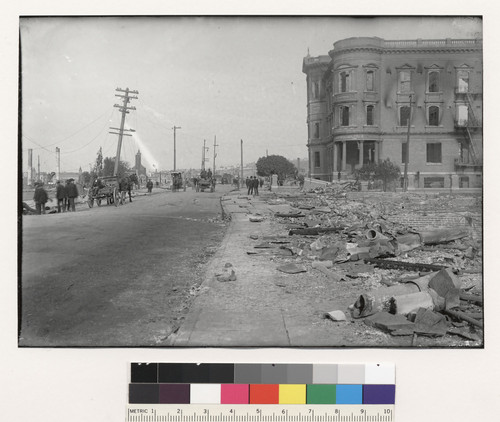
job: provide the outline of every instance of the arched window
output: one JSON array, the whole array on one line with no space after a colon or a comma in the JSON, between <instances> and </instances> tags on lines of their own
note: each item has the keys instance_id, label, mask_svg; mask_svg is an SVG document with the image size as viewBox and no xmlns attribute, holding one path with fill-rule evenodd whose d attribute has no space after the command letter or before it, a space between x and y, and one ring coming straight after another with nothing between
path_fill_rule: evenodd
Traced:
<instances>
[{"instance_id":1,"label":"arched window","mask_svg":"<svg viewBox=\"0 0 500 422\"><path fill-rule=\"evenodd\" d=\"M410 107L408 106L402 106L400 109L400 126L407 126L408 124L409 119L410 115Z\"/></svg>"},{"instance_id":2,"label":"arched window","mask_svg":"<svg viewBox=\"0 0 500 422\"><path fill-rule=\"evenodd\" d=\"M439 87L439 72L435 71L431 71L433 72L429 72L428 79L428 92L439 92L440 88Z\"/></svg>"},{"instance_id":3,"label":"arched window","mask_svg":"<svg viewBox=\"0 0 500 422\"><path fill-rule=\"evenodd\" d=\"M438 126L439 124L439 107L437 106L433 106L429 107L429 125L432 126Z\"/></svg>"},{"instance_id":4,"label":"arched window","mask_svg":"<svg viewBox=\"0 0 500 422\"><path fill-rule=\"evenodd\" d=\"M366 125L370 126L374 124L374 106L372 105L368 105L366 109Z\"/></svg>"},{"instance_id":5,"label":"arched window","mask_svg":"<svg viewBox=\"0 0 500 422\"><path fill-rule=\"evenodd\" d=\"M374 91L374 71L372 70L370 70L366 72L366 90L369 91Z\"/></svg>"}]
</instances>

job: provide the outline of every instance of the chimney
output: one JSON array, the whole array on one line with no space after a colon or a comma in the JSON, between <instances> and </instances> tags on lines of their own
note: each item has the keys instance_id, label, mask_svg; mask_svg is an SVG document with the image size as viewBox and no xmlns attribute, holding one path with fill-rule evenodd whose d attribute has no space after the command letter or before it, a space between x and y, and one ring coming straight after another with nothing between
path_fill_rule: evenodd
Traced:
<instances>
[{"instance_id":1,"label":"chimney","mask_svg":"<svg viewBox=\"0 0 500 422\"><path fill-rule=\"evenodd\" d=\"M33 151L32 149L28 149L28 179L27 181L28 185L33 185L33 160L32 162L33 155Z\"/></svg>"}]
</instances>

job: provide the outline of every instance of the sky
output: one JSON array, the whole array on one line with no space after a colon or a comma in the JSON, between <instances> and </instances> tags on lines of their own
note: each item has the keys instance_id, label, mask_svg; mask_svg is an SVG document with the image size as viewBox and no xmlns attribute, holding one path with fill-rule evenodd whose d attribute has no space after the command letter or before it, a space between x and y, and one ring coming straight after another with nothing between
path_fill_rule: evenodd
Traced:
<instances>
[{"instance_id":1,"label":"sky","mask_svg":"<svg viewBox=\"0 0 500 422\"><path fill-rule=\"evenodd\" d=\"M114 105L122 102L115 88L136 90L140 93L128 105L136 107L126 117L127 128L135 129L132 137L124 137L120 158L134 166L136 151L141 150L143 164L148 171L172 169L174 160L174 126L180 127L176 132L176 168L200 168L204 139L208 148L206 155L208 168L212 166L214 139L217 144L216 167L239 165L241 139L245 164L253 162L267 153L282 155L292 160L307 157L306 98L306 76L302 72L302 61L309 51L311 56L328 54L337 40L359 36L375 36L387 39L483 38L481 19L464 17L384 17L371 18L335 17L192 17L75 17L21 18L22 136L22 167L27 172L27 149L33 149L33 162L36 169L39 156L41 171L56 171L55 147L61 149L61 171L89 170L101 146L105 157L116 156L118 136L109 133L109 127L120 127L121 114Z\"/></svg>"}]
</instances>

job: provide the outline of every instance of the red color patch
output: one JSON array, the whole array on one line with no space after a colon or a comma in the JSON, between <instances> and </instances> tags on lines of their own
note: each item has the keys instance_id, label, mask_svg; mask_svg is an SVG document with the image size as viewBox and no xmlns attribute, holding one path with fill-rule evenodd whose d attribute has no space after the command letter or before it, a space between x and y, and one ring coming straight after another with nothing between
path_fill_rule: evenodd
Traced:
<instances>
[{"instance_id":1,"label":"red color patch","mask_svg":"<svg viewBox=\"0 0 500 422\"><path fill-rule=\"evenodd\" d=\"M250 404L279 404L279 384L250 384Z\"/></svg>"}]
</instances>

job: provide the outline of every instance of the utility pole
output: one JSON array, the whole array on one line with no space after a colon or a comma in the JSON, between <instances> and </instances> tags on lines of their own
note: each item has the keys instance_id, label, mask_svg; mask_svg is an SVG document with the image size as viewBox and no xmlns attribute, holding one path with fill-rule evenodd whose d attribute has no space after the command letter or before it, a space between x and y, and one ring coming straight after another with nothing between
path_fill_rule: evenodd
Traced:
<instances>
[{"instance_id":1,"label":"utility pole","mask_svg":"<svg viewBox=\"0 0 500 422\"><path fill-rule=\"evenodd\" d=\"M205 159L206 141L204 138L204 142L202 152L202 170L206 169L205 168Z\"/></svg>"},{"instance_id":2,"label":"utility pole","mask_svg":"<svg viewBox=\"0 0 500 422\"><path fill-rule=\"evenodd\" d=\"M213 169L212 173L214 178L215 178L215 159L217 155L216 152L216 148L218 145L216 143L216 135L214 135L214 141L213 158Z\"/></svg>"},{"instance_id":3,"label":"utility pole","mask_svg":"<svg viewBox=\"0 0 500 422\"><path fill-rule=\"evenodd\" d=\"M58 147L56 147L56 180L60 180L60 148Z\"/></svg>"},{"instance_id":4,"label":"utility pole","mask_svg":"<svg viewBox=\"0 0 500 422\"><path fill-rule=\"evenodd\" d=\"M241 174L240 179L240 188L243 184L243 142L242 138L240 142L241 154L241 159L240 170Z\"/></svg>"},{"instance_id":5,"label":"utility pole","mask_svg":"<svg viewBox=\"0 0 500 422\"><path fill-rule=\"evenodd\" d=\"M136 131L132 129L124 129L126 113L127 114L130 112L127 110L136 110L136 107L127 107L127 105L131 99L137 99L137 96L131 96L128 94L139 94L139 92L135 90L133 91L128 88L124 90L120 88L116 88L116 91L125 93L125 95L115 94L115 96L123 98L123 105L116 104L113 106L118 108L122 114L121 123L119 128L110 127L110 129L119 131L118 133L114 132L108 132L119 136L118 141L117 151L115 159L115 163L113 175L116 176L118 172L118 168L120 160L120 155L123 136L131 136L133 135L124 133L125 131L132 132Z\"/></svg>"},{"instance_id":6,"label":"utility pole","mask_svg":"<svg viewBox=\"0 0 500 422\"><path fill-rule=\"evenodd\" d=\"M174 125L172 129L174 130L174 171L176 171L176 131L177 129L181 129L181 127L178 127Z\"/></svg>"},{"instance_id":7,"label":"utility pole","mask_svg":"<svg viewBox=\"0 0 500 422\"><path fill-rule=\"evenodd\" d=\"M40 180L41 182L40 167L40 157L38 154L38 167L37 180Z\"/></svg>"},{"instance_id":8,"label":"utility pole","mask_svg":"<svg viewBox=\"0 0 500 422\"><path fill-rule=\"evenodd\" d=\"M405 156L404 175L404 189L403 187L404 192L407 192L408 184L408 164L409 160L410 140L410 129L411 125L412 107L412 102L413 98L411 93L409 96L409 111L408 122L407 135L406 152Z\"/></svg>"}]
</instances>

